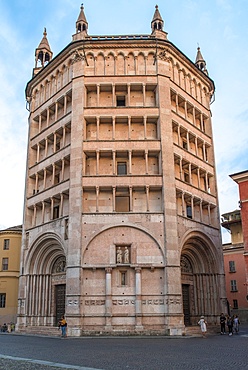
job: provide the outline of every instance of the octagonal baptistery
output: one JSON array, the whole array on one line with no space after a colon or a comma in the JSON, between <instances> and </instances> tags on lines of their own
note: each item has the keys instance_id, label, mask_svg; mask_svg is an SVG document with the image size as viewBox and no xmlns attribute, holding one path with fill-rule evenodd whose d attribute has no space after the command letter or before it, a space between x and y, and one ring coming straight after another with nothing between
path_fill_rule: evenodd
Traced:
<instances>
[{"instance_id":1,"label":"octagonal baptistery","mask_svg":"<svg viewBox=\"0 0 248 370\"><path fill-rule=\"evenodd\" d=\"M33 76L26 86L26 99L30 110L23 240L19 294L18 331L57 333L56 326L61 316L65 315L68 325L67 332L70 337L97 333L183 335L187 327L197 324L200 315L205 315L209 325L216 323L218 314L225 309L225 293L210 107L210 103L214 93L214 83L208 76L206 64L198 47L195 64L167 39L163 21L157 6L151 24L151 35L93 36L88 35L88 23L82 6L76 24L76 31L71 42L54 58L45 32L36 52Z\"/></svg>"}]
</instances>

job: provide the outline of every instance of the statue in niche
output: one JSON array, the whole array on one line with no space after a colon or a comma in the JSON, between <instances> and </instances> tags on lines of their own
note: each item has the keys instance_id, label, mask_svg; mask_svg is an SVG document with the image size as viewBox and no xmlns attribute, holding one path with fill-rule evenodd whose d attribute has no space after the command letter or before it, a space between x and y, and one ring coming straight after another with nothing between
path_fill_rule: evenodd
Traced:
<instances>
[{"instance_id":1,"label":"statue in niche","mask_svg":"<svg viewBox=\"0 0 248 370\"><path fill-rule=\"evenodd\" d=\"M127 245L124 250L124 263L129 263L129 251L127 247Z\"/></svg>"},{"instance_id":2,"label":"statue in niche","mask_svg":"<svg viewBox=\"0 0 248 370\"><path fill-rule=\"evenodd\" d=\"M64 258L59 258L56 262L54 266L54 269L53 269L55 273L58 273L65 272L66 268L66 262Z\"/></svg>"},{"instance_id":3,"label":"statue in niche","mask_svg":"<svg viewBox=\"0 0 248 370\"><path fill-rule=\"evenodd\" d=\"M117 248L116 257L116 262L118 263L122 263L122 251L120 247Z\"/></svg>"}]
</instances>

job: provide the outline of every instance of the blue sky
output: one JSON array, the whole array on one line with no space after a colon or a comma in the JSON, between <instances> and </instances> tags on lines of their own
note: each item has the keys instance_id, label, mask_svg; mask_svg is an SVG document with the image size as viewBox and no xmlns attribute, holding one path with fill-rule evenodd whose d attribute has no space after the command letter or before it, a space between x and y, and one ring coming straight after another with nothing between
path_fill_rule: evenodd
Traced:
<instances>
[{"instance_id":1,"label":"blue sky","mask_svg":"<svg viewBox=\"0 0 248 370\"><path fill-rule=\"evenodd\" d=\"M157 2L165 24L164 30L168 33L168 39L194 62L198 44L207 63L207 68L216 85L215 102L211 105L217 175L220 209L221 214L237 209L239 197L237 185L228 175L248 169L247 149L248 145L248 75L247 71L248 59L248 28L247 24L248 0L188 0L166 1ZM31 78L34 65L34 52L42 37L44 28L46 27L51 48L55 57L72 39L72 35L75 31L75 23L78 18L81 2L74 0L0 0L0 169L1 173L0 190L0 229L22 223L28 125L28 113L25 108L25 85ZM150 34L151 30L150 26L157 1L147 0L105 0L84 0L86 18L89 24L89 34L95 35L124 34ZM223 242L229 241L229 236L224 231Z\"/></svg>"}]
</instances>

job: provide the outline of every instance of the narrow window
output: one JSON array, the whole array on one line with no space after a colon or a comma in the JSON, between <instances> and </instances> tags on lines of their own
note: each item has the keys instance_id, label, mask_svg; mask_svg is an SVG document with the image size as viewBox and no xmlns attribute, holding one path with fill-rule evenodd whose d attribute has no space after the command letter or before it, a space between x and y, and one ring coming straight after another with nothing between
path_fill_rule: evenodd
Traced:
<instances>
[{"instance_id":1,"label":"narrow window","mask_svg":"<svg viewBox=\"0 0 248 370\"><path fill-rule=\"evenodd\" d=\"M190 205L186 205L186 216L191 219L192 219L192 207Z\"/></svg>"},{"instance_id":2,"label":"narrow window","mask_svg":"<svg viewBox=\"0 0 248 370\"><path fill-rule=\"evenodd\" d=\"M126 286L127 284L127 272L125 271L121 271L120 273L121 277L120 275L121 279L121 286Z\"/></svg>"},{"instance_id":3,"label":"narrow window","mask_svg":"<svg viewBox=\"0 0 248 370\"><path fill-rule=\"evenodd\" d=\"M126 105L126 101L125 96L116 96L116 103L117 107L127 106Z\"/></svg>"},{"instance_id":4,"label":"narrow window","mask_svg":"<svg viewBox=\"0 0 248 370\"><path fill-rule=\"evenodd\" d=\"M236 280L231 280L230 285L231 283L231 292L236 292L237 290L237 284Z\"/></svg>"},{"instance_id":5,"label":"narrow window","mask_svg":"<svg viewBox=\"0 0 248 370\"><path fill-rule=\"evenodd\" d=\"M0 308L5 308L6 306L6 293L0 293Z\"/></svg>"},{"instance_id":6,"label":"narrow window","mask_svg":"<svg viewBox=\"0 0 248 370\"><path fill-rule=\"evenodd\" d=\"M59 218L59 205L58 205L54 207L53 210L53 219Z\"/></svg>"},{"instance_id":7,"label":"narrow window","mask_svg":"<svg viewBox=\"0 0 248 370\"><path fill-rule=\"evenodd\" d=\"M5 250L9 250L10 239L4 239L4 245L3 249Z\"/></svg>"},{"instance_id":8,"label":"narrow window","mask_svg":"<svg viewBox=\"0 0 248 370\"><path fill-rule=\"evenodd\" d=\"M233 272L231 273L236 272L235 263L235 261L229 261L229 272Z\"/></svg>"},{"instance_id":9,"label":"narrow window","mask_svg":"<svg viewBox=\"0 0 248 370\"><path fill-rule=\"evenodd\" d=\"M238 309L238 301L239 300L235 299L233 301L233 307L234 309Z\"/></svg>"},{"instance_id":10,"label":"narrow window","mask_svg":"<svg viewBox=\"0 0 248 370\"><path fill-rule=\"evenodd\" d=\"M184 180L186 183L190 183L190 178L188 173L186 172L184 172Z\"/></svg>"},{"instance_id":11,"label":"narrow window","mask_svg":"<svg viewBox=\"0 0 248 370\"><path fill-rule=\"evenodd\" d=\"M185 140L182 141L183 147L185 150L189 150L188 149L187 141Z\"/></svg>"},{"instance_id":12,"label":"narrow window","mask_svg":"<svg viewBox=\"0 0 248 370\"><path fill-rule=\"evenodd\" d=\"M8 258L3 258L2 261L2 269L3 271L7 271L8 269Z\"/></svg>"},{"instance_id":13,"label":"narrow window","mask_svg":"<svg viewBox=\"0 0 248 370\"><path fill-rule=\"evenodd\" d=\"M117 162L117 175L127 175L127 163L125 162Z\"/></svg>"}]
</instances>

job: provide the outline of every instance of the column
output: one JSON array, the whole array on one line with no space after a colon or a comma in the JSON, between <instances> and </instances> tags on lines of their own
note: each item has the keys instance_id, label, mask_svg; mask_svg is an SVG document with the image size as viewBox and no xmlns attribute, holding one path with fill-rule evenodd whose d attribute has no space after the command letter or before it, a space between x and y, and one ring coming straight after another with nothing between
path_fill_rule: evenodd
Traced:
<instances>
[{"instance_id":1,"label":"column","mask_svg":"<svg viewBox=\"0 0 248 370\"><path fill-rule=\"evenodd\" d=\"M141 268L135 268L135 305L136 323L136 329L141 330L143 329L142 322L142 296L141 277Z\"/></svg>"},{"instance_id":2,"label":"column","mask_svg":"<svg viewBox=\"0 0 248 370\"><path fill-rule=\"evenodd\" d=\"M46 202L42 201L42 213L41 222L43 225L44 221L45 207L45 203Z\"/></svg>"},{"instance_id":3,"label":"column","mask_svg":"<svg viewBox=\"0 0 248 370\"><path fill-rule=\"evenodd\" d=\"M133 207L132 196L132 186L129 186L129 208L131 212L133 211Z\"/></svg>"},{"instance_id":4,"label":"column","mask_svg":"<svg viewBox=\"0 0 248 370\"><path fill-rule=\"evenodd\" d=\"M101 85L97 84L97 107L101 106L100 105L99 102L100 104L100 86Z\"/></svg>"},{"instance_id":5,"label":"column","mask_svg":"<svg viewBox=\"0 0 248 370\"><path fill-rule=\"evenodd\" d=\"M112 152L113 158L112 166L113 170L113 175L116 175L116 151L114 151Z\"/></svg>"},{"instance_id":6,"label":"column","mask_svg":"<svg viewBox=\"0 0 248 370\"><path fill-rule=\"evenodd\" d=\"M48 107L47 110L47 124L46 124L48 128L49 124L50 116L50 111Z\"/></svg>"},{"instance_id":7,"label":"column","mask_svg":"<svg viewBox=\"0 0 248 370\"><path fill-rule=\"evenodd\" d=\"M143 117L144 131L144 139L147 139L147 116L145 116Z\"/></svg>"},{"instance_id":8,"label":"column","mask_svg":"<svg viewBox=\"0 0 248 370\"><path fill-rule=\"evenodd\" d=\"M38 182L39 176L37 172L35 176L36 177L35 182L35 190L34 188L35 192L36 193L37 193L38 187Z\"/></svg>"},{"instance_id":9,"label":"column","mask_svg":"<svg viewBox=\"0 0 248 370\"><path fill-rule=\"evenodd\" d=\"M184 102L185 116L186 121L188 119L187 112L187 101Z\"/></svg>"},{"instance_id":10,"label":"column","mask_svg":"<svg viewBox=\"0 0 248 370\"><path fill-rule=\"evenodd\" d=\"M36 161L36 163L38 163L40 158L40 145L38 142L37 146Z\"/></svg>"},{"instance_id":11,"label":"column","mask_svg":"<svg viewBox=\"0 0 248 370\"><path fill-rule=\"evenodd\" d=\"M115 90L115 86L116 85L112 84L112 106L115 107L116 107L116 98L115 93L116 95Z\"/></svg>"},{"instance_id":12,"label":"column","mask_svg":"<svg viewBox=\"0 0 248 370\"><path fill-rule=\"evenodd\" d=\"M146 174L147 176L149 172L148 161L148 150L145 150L145 168Z\"/></svg>"},{"instance_id":13,"label":"column","mask_svg":"<svg viewBox=\"0 0 248 370\"><path fill-rule=\"evenodd\" d=\"M180 173L180 180L182 180L183 174L182 162L182 158L180 157L179 158Z\"/></svg>"},{"instance_id":14,"label":"column","mask_svg":"<svg viewBox=\"0 0 248 370\"><path fill-rule=\"evenodd\" d=\"M180 147L180 125L178 125L178 143L177 143Z\"/></svg>"},{"instance_id":15,"label":"column","mask_svg":"<svg viewBox=\"0 0 248 370\"><path fill-rule=\"evenodd\" d=\"M211 224L211 208L209 203L208 206L208 218L209 222L208 222L210 226Z\"/></svg>"},{"instance_id":16,"label":"column","mask_svg":"<svg viewBox=\"0 0 248 370\"><path fill-rule=\"evenodd\" d=\"M146 104L146 86L147 85L143 84L143 105L145 108Z\"/></svg>"},{"instance_id":17,"label":"column","mask_svg":"<svg viewBox=\"0 0 248 370\"><path fill-rule=\"evenodd\" d=\"M59 213L59 217L62 217L63 215L63 207L64 199L64 195L62 192L60 195L60 202Z\"/></svg>"},{"instance_id":18,"label":"column","mask_svg":"<svg viewBox=\"0 0 248 370\"><path fill-rule=\"evenodd\" d=\"M146 185L146 207L147 205L146 209L147 207L147 212L149 212L149 187L150 186Z\"/></svg>"},{"instance_id":19,"label":"column","mask_svg":"<svg viewBox=\"0 0 248 370\"><path fill-rule=\"evenodd\" d=\"M191 167L191 163L189 163L189 178L190 184L192 184L192 180Z\"/></svg>"},{"instance_id":20,"label":"column","mask_svg":"<svg viewBox=\"0 0 248 370\"><path fill-rule=\"evenodd\" d=\"M46 179L47 171L45 167L43 171L44 171L43 186L44 191L46 188Z\"/></svg>"},{"instance_id":21,"label":"column","mask_svg":"<svg viewBox=\"0 0 248 370\"><path fill-rule=\"evenodd\" d=\"M101 117L97 116L97 125L96 136L96 140L99 140L99 130L100 122L100 118Z\"/></svg>"},{"instance_id":22,"label":"column","mask_svg":"<svg viewBox=\"0 0 248 370\"><path fill-rule=\"evenodd\" d=\"M127 106L130 107L130 84L127 84Z\"/></svg>"},{"instance_id":23,"label":"column","mask_svg":"<svg viewBox=\"0 0 248 370\"><path fill-rule=\"evenodd\" d=\"M52 185L56 184L55 183L55 175L56 167L54 163L52 166L53 167L52 176Z\"/></svg>"},{"instance_id":24,"label":"column","mask_svg":"<svg viewBox=\"0 0 248 370\"><path fill-rule=\"evenodd\" d=\"M193 117L193 124L195 127L195 108L193 105L193 113L192 111Z\"/></svg>"},{"instance_id":25,"label":"column","mask_svg":"<svg viewBox=\"0 0 248 370\"><path fill-rule=\"evenodd\" d=\"M128 172L130 176L132 173L132 152L130 149L128 153L129 155L129 167Z\"/></svg>"},{"instance_id":26,"label":"column","mask_svg":"<svg viewBox=\"0 0 248 370\"><path fill-rule=\"evenodd\" d=\"M62 144L63 148L65 146L66 134L66 128L67 127L63 126L63 131Z\"/></svg>"},{"instance_id":27,"label":"column","mask_svg":"<svg viewBox=\"0 0 248 370\"><path fill-rule=\"evenodd\" d=\"M47 157L48 149L48 139L46 136L45 141L45 155L43 156Z\"/></svg>"},{"instance_id":28,"label":"column","mask_svg":"<svg viewBox=\"0 0 248 370\"><path fill-rule=\"evenodd\" d=\"M53 153L57 152L56 151L56 143L57 135L55 131L53 134Z\"/></svg>"},{"instance_id":29,"label":"column","mask_svg":"<svg viewBox=\"0 0 248 370\"><path fill-rule=\"evenodd\" d=\"M54 219L53 218L53 214L54 200L52 196L50 199L51 202L50 207L50 220Z\"/></svg>"},{"instance_id":30,"label":"column","mask_svg":"<svg viewBox=\"0 0 248 370\"><path fill-rule=\"evenodd\" d=\"M115 140L115 116L113 116L112 119L112 131L113 129L112 133L113 133L112 139Z\"/></svg>"},{"instance_id":31,"label":"column","mask_svg":"<svg viewBox=\"0 0 248 370\"><path fill-rule=\"evenodd\" d=\"M197 175L198 183L198 187L200 190L200 170L198 166L197 171Z\"/></svg>"},{"instance_id":32,"label":"column","mask_svg":"<svg viewBox=\"0 0 248 370\"><path fill-rule=\"evenodd\" d=\"M96 212L99 212L99 186L96 186Z\"/></svg>"},{"instance_id":33,"label":"column","mask_svg":"<svg viewBox=\"0 0 248 370\"><path fill-rule=\"evenodd\" d=\"M203 150L202 148L203 152L203 160L206 161L206 145L204 141L203 143Z\"/></svg>"},{"instance_id":34,"label":"column","mask_svg":"<svg viewBox=\"0 0 248 370\"><path fill-rule=\"evenodd\" d=\"M106 268L105 270L106 274L105 277L106 281L105 279L106 292L105 290L106 297L105 310L106 320L105 324L109 329L112 324L111 320L112 314L112 288L111 290L112 284L112 269L110 268Z\"/></svg>"},{"instance_id":35,"label":"column","mask_svg":"<svg viewBox=\"0 0 248 370\"><path fill-rule=\"evenodd\" d=\"M176 113L178 113L178 96L176 93Z\"/></svg>"},{"instance_id":36,"label":"column","mask_svg":"<svg viewBox=\"0 0 248 370\"><path fill-rule=\"evenodd\" d=\"M182 192L182 216L185 216L185 205L184 192Z\"/></svg>"},{"instance_id":37,"label":"column","mask_svg":"<svg viewBox=\"0 0 248 370\"><path fill-rule=\"evenodd\" d=\"M68 114L67 113L67 95L65 95L64 98L64 115ZM85 100L86 102L86 99Z\"/></svg>"},{"instance_id":38,"label":"column","mask_svg":"<svg viewBox=\"0 0 248 370\"><path fill-rule=\"evenodd\" d=\"M202 200L200 200L200 222L202 222L203 218L202 204Z\"/></svg>"},{"instance_id":39,"label":"column","mask_svg":"<svg viewBox=\"0 0 248 370\"><path fill-rule=\"evenodd\" d=\"M132 117L128 116L128 140L131 140L131 118Z\"/></svg>"},{"instance_id":40,"label":"column","mask_svg":"<svg viewBox=\"0 0 248 370\"><path fill-rule=\"evenodd\" d=\"M195 197L191 196L191 207L192 219L194 219L194 198Z\"/></svg>"},{"instance_id":41,"label":"column","mask_svg":"<svg viewBox=\"0 0 248 370\"><path fill-rule=\"evenodd\" d=\"M190 146L189 137L189 133L187 130L186 134L187 148L188 151L190 151Z\"/></svg>"},{"instance_id":42,"label":"column","mask_svg":"<svg viewBox=\"0 0 248 370\"><path fill-rule=\"evenodd\" d=\"M197 137L195 137L195 138L195 146L196 156L200 155L198 153Z\"/></svg>"},{"instance_id":43,"label":"column","mask_svg":"<svg viewBox=\"0 0 248 370\"><path fill-rule=\"evenodd\" d=\"M41 131L41 126L42 118L40 113L39 118L38 130L39 134Z\"/></svg>"},{"instance_id":44,"label":"column","mask_svg":"<svg viewBox=\"0 0 248 370\"><path fill-rule=\"evenodd\" d=\"M113 187L113 212L115 212L116 207L116 203L115 199L116 195L116 187Z\"/></svg>"},{"instance_id":45,"label":"column","mask_svg":"<svg viewBox=\"0 0 248 370\"><path fill-rule=\"evenodd\" d=\"M100 155L99 154L99 150L97 150L96 153L96 175L99 175L99 159Z\"/></svg>"},{"instance_id":46,"label":"column","mask_svg":"<svg viewBox=\"0 0 248 370\"><path fill-rule=\"evenodd\" d=\"M57 121L58 117L58 102L56 102L55 105L55 123Z\"/></svg>"},{"instance_id":47,"label":"column","mask_svg":"<svg viewBox=\"0 0 248 370\"><path fill-rule=\"evenodd\" d=\"M61 163L62 162L61 177L61 182L64 181L64 176L65 164L65 160L63 157L62 159Z\"/></svg>"},{"instance_id":48,"label":"column","mask_svg":"<svg viewBox=\"0 0 248 370\"><path fill-rule=\"evenodd\" d=\"M36 205L34 205L33 214L33 226L36 226L36 214L37 210Z\"/></svg>"}]
</instances>

